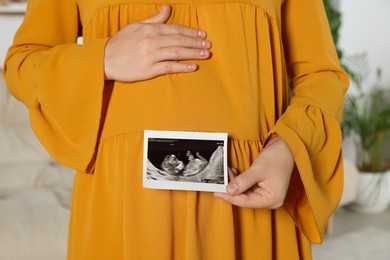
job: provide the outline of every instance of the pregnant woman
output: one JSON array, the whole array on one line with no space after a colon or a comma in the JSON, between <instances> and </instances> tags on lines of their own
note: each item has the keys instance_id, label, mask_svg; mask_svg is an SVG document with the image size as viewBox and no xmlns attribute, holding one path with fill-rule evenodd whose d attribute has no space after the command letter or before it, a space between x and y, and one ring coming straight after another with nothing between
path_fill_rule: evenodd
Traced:
<instances>
[{"instance_id":1,"label":"pregnant woman","mask_svg":"<svg viewBox=\"0 0 390 260\"><path fill-rule=\"evenodd\" d=\"M343 173L339 124L348 78L340 66L332 40L322 0L35 0L29 0L26 15L6 58L4 73L10 91L29 108L32 128L44 146L56 160L76 170L69 228L68 259L161 260L205 259L210 260L257 259L304 260L311 259L310 243L320 243L328 219L336 208L341 195ZM142 187L143 133L144 129L203 132L225 132L229 134L228 155L230 182L225 193L148 189ZM81 35L84 42L76 43Z\"/></svg>"}]
</instances>

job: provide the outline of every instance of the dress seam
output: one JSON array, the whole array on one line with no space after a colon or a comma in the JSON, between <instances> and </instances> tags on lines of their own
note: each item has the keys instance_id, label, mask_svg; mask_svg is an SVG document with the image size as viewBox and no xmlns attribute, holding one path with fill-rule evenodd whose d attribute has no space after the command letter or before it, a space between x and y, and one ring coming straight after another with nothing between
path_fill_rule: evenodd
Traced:
<instances>
[{"instance_id":1,"label":"dress seam","mask_svg":"<svg viewBox=\"0 0 390 260\"><path fill-rule=\"evenodd\" d=\"M98 143L100 144L107 141L118 137L127 135L132 134L142 134L143 136L144 131L142 130L136 130L132 131L129 131L120 133L100 139ZM237 141L254 142L258 142L261 144L263 143L260 138L258 139L252 139L254 138L249 139L239 138L235 138L228 136L228 141L231 142Z\"/></svg>"}]
</instances>

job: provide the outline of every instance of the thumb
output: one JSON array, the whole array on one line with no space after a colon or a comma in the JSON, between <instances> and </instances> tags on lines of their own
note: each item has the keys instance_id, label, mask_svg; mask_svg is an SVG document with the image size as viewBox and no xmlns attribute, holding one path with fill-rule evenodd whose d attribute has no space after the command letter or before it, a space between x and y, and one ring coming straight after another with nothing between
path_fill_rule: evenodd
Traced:
<instances>
[{"instance_id":1,"label":"thumb","mask_svg":"<svg viewBox=\"0 0 390 260\"><path fill-rule=\"evenodd\" d=\"M249 169L235 177L228 185L226 189L228 193L234 195L242 193L246 191L251 188L261 180L258 180L259 176L255 172L259 170L255 168L257 167L250 167Z\"/></svg>"},{"instance_id":2,"label":"thumb","mask_svg":"<svg viewBox=\"0 0 390 260\"><path fill-rule=\"evenodd\" d=\"M164 4L161 9L160 12L142 21L142 23L166 23L168 20L171 14L172 8L171 10L171 6Z\"/></svg>"}]
</instances>

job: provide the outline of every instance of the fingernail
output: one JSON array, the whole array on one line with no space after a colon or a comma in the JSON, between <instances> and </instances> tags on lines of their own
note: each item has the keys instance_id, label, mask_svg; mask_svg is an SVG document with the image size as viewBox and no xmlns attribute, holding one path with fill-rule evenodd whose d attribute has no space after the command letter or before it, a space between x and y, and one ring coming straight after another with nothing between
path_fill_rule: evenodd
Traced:
<instances>
[{"instance_id":1,"label":"fingernail","mask_svg":"<svg viewBox=\"0 0 390 260\"><path fill-rule=\"evenodd\" d=\"M200 51L200 56L207 56L207 51L203 50Z\"/></svg>"},{"instance_id":2,"label":"fingernail","mask_svg":"<svg viewBox=\"0 0 390 260\"><path fill-rule=\"evenodd\" d=\"M238 189L238 185L235 183L234 182L230 183L227 187L227 191L230 193L233 193L237 191Z\"/></svg>"},{"instance_id":3,"label":"fingernail","mask_svg":"<svg viewBox=\"0 0 390 260\"><path fill-rule=\"evenodd\" d=\"M195 64L189 64L187 68L188 68L189 71L195 71L197 69L197 65Z\"/></svg>"},{"instance_id":4,"label":"fingernail","mask_svg":"<svg viewBox=\"0 0 390 260\"><path fill-rule=\"evenodd\" d=\"M206 37L206 32L199 30L198 32L198 36L202 38Z\"/></svg>"},{"instance_id":5,"label":"fingernail","mask_svg":"<svg viewBox=\"0 0 390 260\"><path fill-rule=\"evenodd\" d=\"M210 46L210 42L206 40L203 40L202 43L202 47L205 48L209 48Z\"/></svg>"}]
</instances>

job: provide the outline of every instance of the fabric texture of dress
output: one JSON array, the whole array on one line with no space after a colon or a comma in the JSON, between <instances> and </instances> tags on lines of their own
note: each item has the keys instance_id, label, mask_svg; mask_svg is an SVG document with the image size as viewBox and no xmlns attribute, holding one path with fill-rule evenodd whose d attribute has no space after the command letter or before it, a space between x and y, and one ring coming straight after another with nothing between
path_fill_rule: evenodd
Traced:
<instances>
[{"instance_id":1,"label":"fabric texture of dress","mask_svg":"<svg viewBox=\"0 0 390 260\"><path fill-rule=\"evenodd\" d=\"M25 18L6 57L4 74L10 91L30 109L31 125L39 139L56 160L76 170L69 231L68 260L104 259L125 260L206 259L267 259L311 259L310 242L320 243L328 219L337 206L342 191L343 173L339 122L348 79L340 67L321 0L174 0L168 1L122 0L29 0ZM216 198L209 192L157 190L142 188L143 133L144 129L159 130L225 132L229 134L228 160L230 165L242 172L250 166L272 133L276 133L285 140L293 154L296 164L284 206L276 210L238 208ZM205 30L213 46L211 59L198 61L199 69L193 73L165 75L150 80L132 83L104 81L104 48L109 38L128 24L143 20L158 12L164 2L172 5L172 14L168 23L176 23ZM83 36L83 44L76 44L78 36Z\"/></svg>"}]
</instances>

